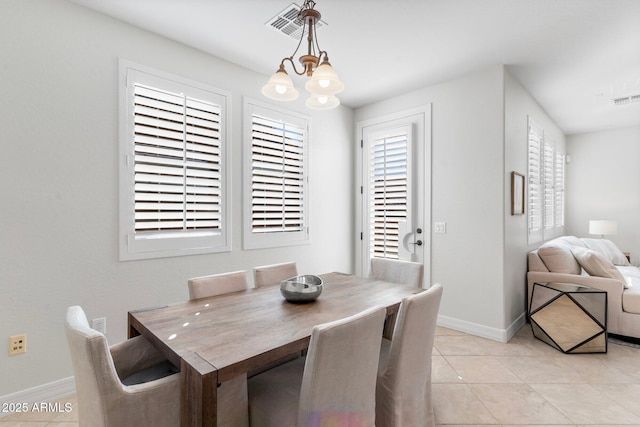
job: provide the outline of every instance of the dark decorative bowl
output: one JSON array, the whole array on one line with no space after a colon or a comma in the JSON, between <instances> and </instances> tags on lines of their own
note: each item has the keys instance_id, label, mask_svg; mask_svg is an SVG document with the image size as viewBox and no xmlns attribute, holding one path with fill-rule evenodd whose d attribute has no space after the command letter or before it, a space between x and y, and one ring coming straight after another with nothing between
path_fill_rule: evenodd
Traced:
<instances>
[{"instance_id":1,"label":"dark decorative bowl","mask_svg":"<svg viewBox=\"0 0 640 427\"><path fill-rule=\"evenodd\" d=\"M323 281L320 277L313 275L302 275L290 278L281 282L280 289L282 294L287 301L301 303L314 301L321 294L323 286Z\"/></svg>"}]
</instances>

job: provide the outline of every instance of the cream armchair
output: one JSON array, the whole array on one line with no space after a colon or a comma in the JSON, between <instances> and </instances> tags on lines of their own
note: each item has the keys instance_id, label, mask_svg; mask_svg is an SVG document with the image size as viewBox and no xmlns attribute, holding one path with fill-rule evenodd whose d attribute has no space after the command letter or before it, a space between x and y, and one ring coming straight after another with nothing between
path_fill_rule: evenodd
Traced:
<instances>
[{"instance_id":1,"label":"cream armchair","mask_svg":"<svg viewBox=\"0 0 640 427\"><path fill-rule=\"evenodd\" d=\"M90 328L85 314L80 306L68 307L65 328L74 374L79 413L79 423L81 427L89 426L103 427L150 426L159 427L180 426L180 385L179 374L175 374L171 366L153 346L141 336L133 338L109 348L105 335Z\"/></svg>"}]
</instances>

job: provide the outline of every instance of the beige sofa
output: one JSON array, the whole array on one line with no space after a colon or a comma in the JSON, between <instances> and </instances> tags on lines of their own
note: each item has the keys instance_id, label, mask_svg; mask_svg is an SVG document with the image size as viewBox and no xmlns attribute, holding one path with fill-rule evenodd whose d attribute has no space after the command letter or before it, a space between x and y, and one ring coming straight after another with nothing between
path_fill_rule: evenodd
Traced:
<instances>
[{"instance_id":1,"label":"beige sofa","mask_svg":"<svg viewBox=\"0 0 640 427\"><path fill-rule=\"evenodd\" d=\"M606 291L608 299L607 329L609 333L636 338L640 338L640 268L630 265L626 257L613 242L603 239L578 238L573 236L564 236L546 242L537 249L529 252L527 280L528 293L527 306L530 300L534 283L562 282L579 284Z\"/></svg>"}]
</instances>

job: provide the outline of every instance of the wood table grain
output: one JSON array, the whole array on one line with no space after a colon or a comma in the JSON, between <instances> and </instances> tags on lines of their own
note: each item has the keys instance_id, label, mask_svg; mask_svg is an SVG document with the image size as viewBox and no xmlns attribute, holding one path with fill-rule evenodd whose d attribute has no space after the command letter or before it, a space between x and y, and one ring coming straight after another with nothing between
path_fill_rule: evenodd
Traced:
<instances>
[{"instance_id":1,"label":"wood table grain","mask_svg":"<svg viewBox=\"0 0 640 427\"><path fill-rule=\"evenodd\" d=\"M141 334L156 346L175 365L181 368L181 418L183 426L216 426L217 385L234 377L263 367L284 357L307 348L313 326L352 315L375 305L386 306L388 314L395 314L402 299L421 290L409 286L338 273L321 274L324 282L322 294L316 301L304 304L287 302L282 296L278 285L263 287L159 307L128 312L129 337Z\"/></svg>"}]
</instances>

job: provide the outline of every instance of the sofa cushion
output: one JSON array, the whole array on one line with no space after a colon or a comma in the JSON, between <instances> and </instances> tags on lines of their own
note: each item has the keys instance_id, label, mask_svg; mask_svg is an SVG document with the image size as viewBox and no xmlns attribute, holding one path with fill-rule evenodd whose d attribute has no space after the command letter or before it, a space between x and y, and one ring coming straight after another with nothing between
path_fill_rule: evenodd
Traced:
<instances>
[{"instance_id":1,"label":"sofa cushion","mask_svg":"<svg viewBox=\"0 0 640 427\"><path fill-rule=\"evenodd\" d=\"M571 250L578 262L587 273L592 276L611 278L616 279L626 284L625 279L615 266L603 256L597 252L590 249L575 247Z\"/></svg>"},{"instance_id":2,"label":"sofa cushion","mask_svg":"<svg viewBox=\"0 0 640 427\"><path fill-rule=\"evenodd\" d=\"M640 286L636 286L628 289L625 289L623 293L622 298L623 311L631 313L640 314Z\"/></svg>"},{"instance_id":3,"label":"sofa cushion","mask_svg":"<svg viewBox=\"0 0 640 427\"><path fill-rule=\"evenodd\" d=\"M634 286L634 284L636 288L640 289L640 277L637 277L625 276L625 288L630 288Z\"/></svg>"},{"instance_id":4,"label":"sofa cushion","mask_svg":"<svg viewBox=\"0 0 640 427\"><path fill-rule=\"evenodd\" d=\"M615 265L616 269L626 278L632 277L639 278L640 278L640 268L631 265L625 266L619 266Z\"/></svg>"},{"instance_id":5,"label":"sofa cushion","mask_svg":"<svg viewBox=\"0 0 640 427\"><path fill-rule=\"evenodd\" d=\"M601 239L583 238L582 240L588 248L593 250L601 254L613 264L623 266L630 265L626 257L623 253L612 241L605 239Z\"/></svg>"},{"instance_id":6,"label":"sofa cushion","mask_svg":"<svg viewBox=\"0 0 640 427\"><path fill-rule=\"evenodd\" d=\"M574 257L571 251L571 246L552 241L541 246L538 250L538 254L549 271L556 273L579 274L582 272L579 264Z\"/></svg>"}]
</instances>

